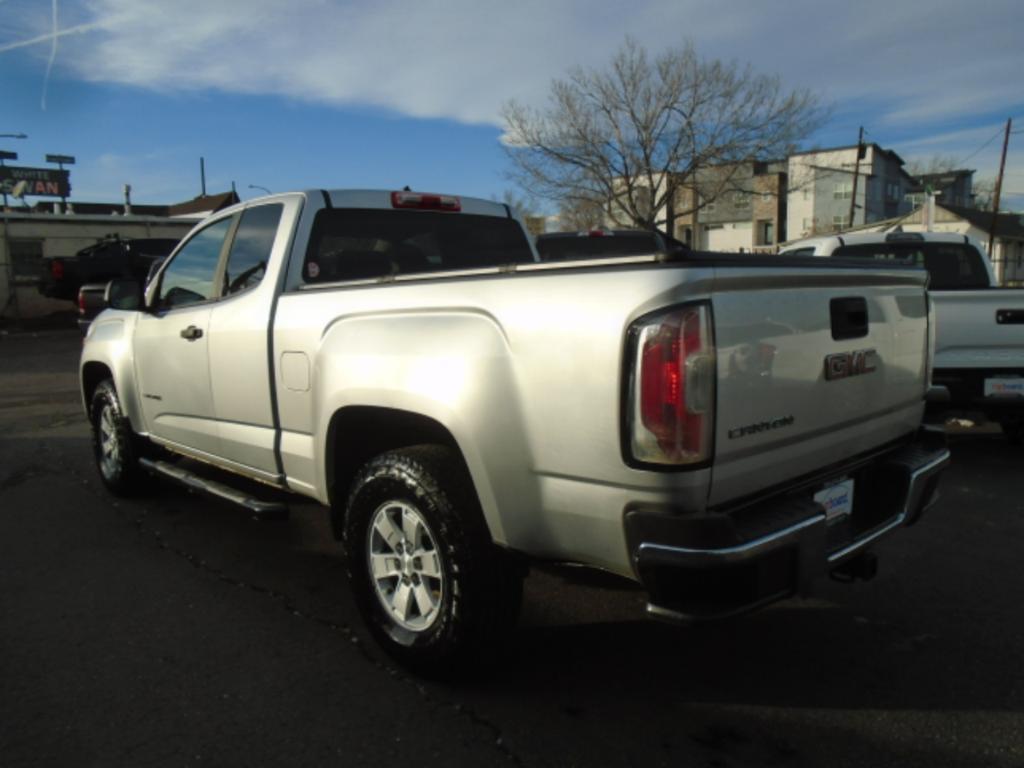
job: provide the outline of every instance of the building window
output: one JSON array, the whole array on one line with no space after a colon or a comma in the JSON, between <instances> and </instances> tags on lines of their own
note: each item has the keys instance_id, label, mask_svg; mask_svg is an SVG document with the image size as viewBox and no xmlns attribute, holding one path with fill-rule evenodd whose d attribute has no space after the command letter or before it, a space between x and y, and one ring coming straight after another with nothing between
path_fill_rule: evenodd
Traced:
<instances>
[{"instance_id":1,"label":"building window","mask_svg":"<svg viewBox=\"0 0 1024 768\"><path fill-rule=\"evenodd\" d=\"M833 195L834 199L850 199L852 195L852 182L839 182L834 185L834 191Z\"/></svg>"},{"instance_id":2,"label":"building window","mask_svg":"<svg viewBox=\"0 0 1024 768\"><path fill-rule=\"evenodd\" d=\"M892 200L898 200L900 196L900 189L898 184L892 183L888 183L886 186L887 199Z\"/></svg>"},{"instance_id":3,"label":"building window","mask_svg":"<svg viewBox=\"0 0 1024 768\"><path fill-rule=\"evenodd\" d=\"M733 203L736 208L746 208L750 206L750 196L748 193L741 191L736 191L733 195Z\"/></svg>"},{"instance_id":4,"label":"building window","mask_svg":"<svg viewBox=\"0 0 1024 768\"><path fill-rule=\"evenodd\" d=\"M768 191L762 191L761 198L762 202L770 202L772 198L772 193Z\"/></svg>"},{"instance_id":5,"label":"building window","mask_svg":"<svg viewBox=\"0 0 1024 768\"><path fill-rule=\"evenodd\" d=\"M8 242L14 282L18 284L33 284L39 281L43 253L43 240L17 240L13 239Z\"/></svg>"},{"instance_id":6,"label":"building window","mask_svg":"<svg viewBox=\"0 0 1024 768\"><path fill-rule=\"evenodd\" d=\"M810 232L812 229L812 220L808 218L802 218L802 232Z\"/></svg>"},{"instance_id":7,"label":"building window","mask_svg":"<svg viewBox=\"0 0 1024 768\"><path fill-rule=\"evenodd\" d=\"M840 231L846 226L847 222L847 216L843 215L835 215L832 219L832 227L834 231Z\"/></svg>"},{"instance_id":8,"label":"building window","mask_svg":"<svg viewBox=\"0 0 1024 768\"><path fill-rule=\"evenodd\" d=\"M805 201L809 200L811 196L811 191L809 187L805 186L802 191L802 199Z\"/></svg>"},{"instance_id":9,"label":"building window","mask_svg":"<svg viewBox=\"0 0 1024 768\"><path fill-rule=\"evenodd\" d=\"M763 245L774 245L774 222L770 220L762 220L758 222L758 244Z\"/></svg>"},{"instance_id":10,"label":"building window","mask_svg":"<svg viewBox=\"0 0 1024 768\"><path fill-rule=\"evenodd\" d=\"M918 193L914 193L905 195L905 200L909 203L914 206L920 205L924 203L926 195Z\"/></svg>"},{"instance_id":11,"label":"building window","mask_svg":"<svg viewBox=\"0 0 1024 768\"><path fill-rule=\"evenodd\" d=\"M716 208L716 204L713 200L706 203L703 210L707 213L714 213Z\"/></svg>"}]
</instances>

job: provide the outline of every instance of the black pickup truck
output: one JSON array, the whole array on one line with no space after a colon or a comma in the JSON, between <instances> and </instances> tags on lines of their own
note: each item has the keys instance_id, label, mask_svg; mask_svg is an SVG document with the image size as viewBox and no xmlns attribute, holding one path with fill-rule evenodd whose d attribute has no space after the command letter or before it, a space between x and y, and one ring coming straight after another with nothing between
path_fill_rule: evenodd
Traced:
<instances>
[{"instance_id":1,"label":"black pickup truck","mask_svg":"<svg viewBox=\"0 0 1024 768\"><path fill-rule=\"evenodd\" d=\"M656 231L640 230L599 230L547 233L536 236L535 244L541 261L562 261L672 253L688 250L686 246Z\"/></svg>"},{"instance_id":2,"label":"black pickup truck","mask_svg":"<svg viewBox=\"0 0 1024 768\"><path fill-rule=\"evenodd\" d=\"M113 235L77 252L74 257L66 258L62 257L46 258L42 261L38 290L42 295L57 299L76 300L81 286L87 283L104 283L115 278L128 278L144 283L153 261L165 258L177 244L178 240L170 238L148 238L122 239Z\"/></svg>"}]
</instances>

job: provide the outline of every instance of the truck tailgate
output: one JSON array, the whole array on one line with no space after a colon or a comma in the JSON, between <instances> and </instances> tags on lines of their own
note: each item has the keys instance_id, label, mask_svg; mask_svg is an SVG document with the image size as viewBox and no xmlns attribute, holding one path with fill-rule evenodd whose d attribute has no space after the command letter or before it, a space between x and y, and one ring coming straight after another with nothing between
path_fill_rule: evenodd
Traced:
<instances>
[{"instance_id":1,"label":"truck tailgate","mask_svg":"<svg viewBox=\"0 0 1024 768\"><path fill-rule=\"evenodd\" d=\"M958 291L931 291L931 297L935 308L937 332L936 350L934 368L939 369L962 368L1024 368L1024 290L995 288L984 290Z\"/></svg>"},{"instance_id":2,"label":"truck tailgate","mask_svg":"<svg viewBox=\"0 0 1024 768\"><path fill-rule=\"evenodd\" d=\"M922 272L833 269L806 271L797 278L780 270L719 269L712 298L718 373L714 459L709 506L719 506L806 475L809 469L835 466L911 433L919 426L923 410L928 350L928 311Z\"/></svg>"}]
</instances>

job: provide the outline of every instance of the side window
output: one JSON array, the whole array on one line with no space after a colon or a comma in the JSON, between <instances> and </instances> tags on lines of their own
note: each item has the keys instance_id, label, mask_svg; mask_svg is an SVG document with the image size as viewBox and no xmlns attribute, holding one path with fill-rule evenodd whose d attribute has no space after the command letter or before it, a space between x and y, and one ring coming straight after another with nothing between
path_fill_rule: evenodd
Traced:
<instances>
[{"instance_id":1,"label":"side window","mask_svg":"<svg viewBox=\"0 0 1024 768\"><path fill-rule=\"evenodd\" d=\"M224 277L224 296L241 292L258 285L263 278L283 211L283 204L273 204L254 207L244 211L229 254Z\"/></svg>"},{"instance_id":2,"label":"side window","mask_svg":"<svg viewBox=\"0 0 1024 768\"><path fill-rule=\"evenodd\" d=\"M205 228L192 237L176 255L163 273L157 303L159 309L170 309L204 301L214 296L214 281L221 250L234 218L228 217Z\"/></svg>"}]
</instances>

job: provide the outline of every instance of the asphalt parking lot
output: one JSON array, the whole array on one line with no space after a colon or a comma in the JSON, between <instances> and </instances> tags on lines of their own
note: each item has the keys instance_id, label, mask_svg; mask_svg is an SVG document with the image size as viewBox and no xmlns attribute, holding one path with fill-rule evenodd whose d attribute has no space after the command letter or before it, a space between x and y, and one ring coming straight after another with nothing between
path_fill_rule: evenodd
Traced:
<instances>
[{"instance_id":1,"label":"asphalt parking lot","mask_svg":"<svg viewBox=\"0 0 1024 768\"><path fill-rule=\"evenodd\" d=\"M422 682L396 669L362 632L322 509L299 504L288 522L254 523L241 510L160 483L153 496L121 501L104 492L93 470L86 423L77 398L76 362L81 340L75 332L0 335L0 766L368 765L675 766L1022 766L1024 758L1024 449L1009 447L994 429L968 429L951 436L955 463L944 479L942 500L925 520L879 546L880 574L874 581L847 585L824 581L816 598L787 601L761 613L713 625L678 629L644 620L642 593L577 584L564 572L536 571L528 578L523 616L507 656L491 676L457 686Z\"/></svg>"}]
</instances>

